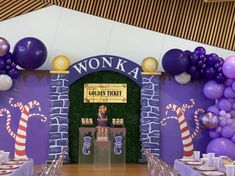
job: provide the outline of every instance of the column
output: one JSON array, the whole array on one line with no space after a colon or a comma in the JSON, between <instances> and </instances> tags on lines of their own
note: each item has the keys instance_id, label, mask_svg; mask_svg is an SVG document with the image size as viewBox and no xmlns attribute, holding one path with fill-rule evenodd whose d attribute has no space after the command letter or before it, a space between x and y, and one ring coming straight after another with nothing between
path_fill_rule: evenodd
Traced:
<instances>
[{"instance_id":1,"label":"column","mask_svg":"<svg viewBox=\"0 0 235 176\"><path fill-rule=\"evenodd\" d=\"M142 65L143 73L142 71L142 76L141 99L141 109L140 130L141 152L141 157L140 162L146 162L146 158L143 152L144 149L147 149L151 151L154 155L159 157L160 155L160 77L161 73L160 72L156 72L158 64L156 59L152 58L153 57L148 57L143 60Z\"/></svg>"},{"instance_id":2,"label":"column","mask_svg":"<svg viewBox=\"0 0 235 176\"><path fill-rule=\"evenodd\" d=\"M69 119L68 121L69 105L69 71L63 71L68 68L60 69L56 67L56 64L60 61L55 59L53 65L56 70L54 71L50 71L50 77L51 81L50 86L50 116L49 137L49 152L48 159L50 160L57 159L59 155L63 152L66 152L65 157L65 162L69 162L68 147L69 143L68 132L68 128ZM63 57L61 58L60 56L60 60L64 58Z\"/></svg>"}]
</instances>

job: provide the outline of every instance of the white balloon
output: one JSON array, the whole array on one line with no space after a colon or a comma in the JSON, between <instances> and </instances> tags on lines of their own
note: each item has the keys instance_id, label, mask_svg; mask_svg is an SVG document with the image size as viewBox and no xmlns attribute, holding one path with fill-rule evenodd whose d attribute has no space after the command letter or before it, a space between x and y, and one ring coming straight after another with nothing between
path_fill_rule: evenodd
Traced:
<instances>
[{"instance_id":1,"label":"white balloon","mask_svg":"<svg viewBox=\"0 0 235 176\"><path fill-rule=\"evenodd\" d=\"M189 83L191 79L191 75L186 72L184 72L180 74L175 76L175 79L177 83L181 84L185 84Z\"/></svg>"},{"instance_id":2,"label":"white balloon","mask_svg":"<svg viewBox=\"0 0 235 176\"><path fill-rule=\"evenodd\" d=\"M1 74L0 77L0 91L5 91L9 90L12 86L13 82L11 77L5 74Z\"/></svg>"}]
</instances>

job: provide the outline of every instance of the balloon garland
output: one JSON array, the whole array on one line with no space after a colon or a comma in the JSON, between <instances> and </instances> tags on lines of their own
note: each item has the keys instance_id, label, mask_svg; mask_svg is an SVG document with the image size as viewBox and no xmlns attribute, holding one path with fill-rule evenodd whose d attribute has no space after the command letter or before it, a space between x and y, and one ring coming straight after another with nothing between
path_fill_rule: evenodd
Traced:
<instances>
[{"instance_id":1,"label":"balloon garland","mask_svg":"<svg viewBox=\"0 0 235 176\"><path fill-rule=\"evenodd\" d=\"M209 107L205 113L200 116L200 125L201 127L209 130L209 135L213 140L208 144L207 148L207 152L214 152L218 155L226 155L235 160L235 90L235 56L231 56L225 59L225 60L214 53L207 54L205 48L201 47L197 47L193 52L187 50L183 52L183 51L176 49L171 50L167 51L163 57L162 63L163 67L167 73L174 75L177 83L184 84L188 83L190 81L190 77L186 75L185 70L190 75L192 79L197 79L195 80L203 79L207 80L203 88L203 93L207 98L215 101L214 105ZM187 62L185 59L185 55L188 60Z\"/></svg>"},{"instance_id":2,"label":"balloon garland","mask_svg":"<svg viewBox=\"0 0 235 176\"><path fill-rule=\"evenodd\" d=\"M12 53L8 50L10 50L10 46L9 42L5 39L1 37L0 38L0 91L6 91L10 89L12 87L13 81L12 79L16 79L19 77L20 73L18 69L15 67L17 66L14 61Z\"/></svg>"},{"instance_id":3,"label":"balloon garland","mask_svg":"<svg viewBox=\"0 0 235 176\"><path fill-rule=\"evenodd\" d=\"M30 37L24 38L22 39L18 42L17 43L14 48L13 55L10 51L10 46L9 42L5 39L1 37L0 38L0 91L6 91L8 90L12 87L13 83L13 79L17 79L20 75L20 73L17 67L17 65L27 70L32 70L38 68L42 65L43 65L46 59L47 55L47 50L43 42L36 38Z\"/></svg>"}]
</instances>

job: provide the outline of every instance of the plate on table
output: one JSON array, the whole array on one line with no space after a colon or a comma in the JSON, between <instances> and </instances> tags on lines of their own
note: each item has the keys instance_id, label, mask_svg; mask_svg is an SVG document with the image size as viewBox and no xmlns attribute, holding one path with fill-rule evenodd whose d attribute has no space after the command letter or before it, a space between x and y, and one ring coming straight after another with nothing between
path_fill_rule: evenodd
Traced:
<instances>
[{"instance_id":1,"label":"plate on table","mask_svg":"<svg viewBox=\"0 0 235 176\"><path fill-rule=\"evenodd\" d=\"M194 159L190 158L181 158L183 159L179 159L179 161L184 162L191 162L196 161Z\"/></svg>"},{"instance_id":2,"label":"plate on table","mask_svg":"<svg viewBox=\"0 0 235 176\"><path fill-rule=\"evenodd\" d=\"M20 158L16 159L16 158L12 160L14 161L29 161L31 159L29 158Z\"/></svg>"},{"instance_id":3,"label":"plate on table","mask_svg":"<svg viewBox=\"0 0 235 176\"><path fill-rule=\"evenodd\" d=\"M11 170L19 168L19 166L17 165L1 165L0 168L0 170Z\"/></svg>"},{"instance_id":4,"label":"plate on table","mask_svg":"<svg viewBox=\"0 0 235 176\"><path fill-rule=\"evenodd\" d=\"M203 172L203 175L208 176L224 176L226 175L222 172L216 171L206 171L208 172Z\"/></svg>"},{"instance_id":5,"label":"plate on table","mask_svg":"<svg viewBox=\"0 0 235 176\"><path fill-rule=\"evenodd\" d=\"M2 169L0 172L0 175L4 175L9 174L13 171L5 170L3 171Z\"/></svg>"},{"instance_id":6,"label":"plate on table","mask_svg":"<svg viewBox=\"0 0 235 176\"><path fill-rule=\"evenodd\" d=\"M200 161L189 161L191 162L186 162L186 164L191 165L200 165L198 166L202 165L202 162Z\"/></svg>"},{"instance_id":7,"label":"plate on table","mask_svg":"<svg viewBox=\"0 0 235 176\"><path fill-rule=\"evenodd\" d=\"M194 168L200 171L216 171L216 168L212 167L198 166Z\"/></svg>"},{"instance_id":8,"label":"plate on table","mask_svg":"<svg viewBox=\"0 0 235 176\"><path fill-rule=\"evenodd\" d=\"M19 165L25 163L22 161L9 161L2 164L6 165Z\"/></svg>"}]
</instances>

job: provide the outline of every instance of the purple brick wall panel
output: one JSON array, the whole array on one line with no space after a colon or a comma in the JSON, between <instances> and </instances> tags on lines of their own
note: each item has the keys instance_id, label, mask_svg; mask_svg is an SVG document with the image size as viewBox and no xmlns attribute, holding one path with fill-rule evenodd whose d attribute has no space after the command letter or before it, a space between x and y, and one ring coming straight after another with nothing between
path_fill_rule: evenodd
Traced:
<instances>
[{"instance_id":1,"label":"purple brick wall panel","mask_svg":"<svg viewBox=\"0 0 235 176\"><path fill-rule=\"evenodd\" d=\"M141 105L140 134L141 132L140 138L142 150L141 151L141 162L145 162L145 157L143 153L143 149L147 149L151 151L154 155L159 156L160 156L160 126L159 121L160 121L159 117L160 111L160 101L159 103L160 97L160 77L158 76L142 76L141 100Z\"/></svg>"}]
</instances>

